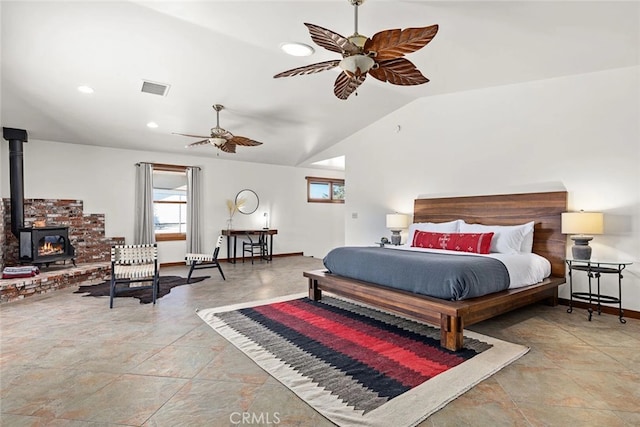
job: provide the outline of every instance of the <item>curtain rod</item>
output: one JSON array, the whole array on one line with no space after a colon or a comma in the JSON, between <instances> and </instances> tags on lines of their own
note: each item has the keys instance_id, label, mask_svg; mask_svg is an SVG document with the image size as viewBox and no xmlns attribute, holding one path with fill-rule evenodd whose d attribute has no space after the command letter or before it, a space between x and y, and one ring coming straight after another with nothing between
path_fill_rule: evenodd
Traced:
<instances>
[{"instance_id":1,"label":"curtain rod","mask_svg":"<svg viewBox=\"0 0 640 427\"><path fill-rule=\"evenodd\" d=\"M200 169L201 171L201 167L197 166L190 166L176 165L164 164L148 162L139 162L134 164L136 165L134 166L139 166L142 164L150 164L154 166L158 166L170 168L191 168Z\"/></svg>"}]
</instances>

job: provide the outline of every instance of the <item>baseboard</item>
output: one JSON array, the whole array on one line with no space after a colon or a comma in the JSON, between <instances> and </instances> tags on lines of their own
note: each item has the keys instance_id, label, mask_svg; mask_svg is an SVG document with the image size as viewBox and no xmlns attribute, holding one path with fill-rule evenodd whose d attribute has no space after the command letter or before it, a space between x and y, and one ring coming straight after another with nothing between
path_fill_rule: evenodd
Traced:
<instances>
[{"instance_id":1,"label":"baseboard","mask_svg":"<svg viewBox=\"0 0 640 427\"><path fill-rule=\"evenodd\" d=\"M302 256L304 255L303 252L294 252L292 253L274 254L273 253L273 258L285 257L298 256Z\"/></svg>"},{"instance_id":2,"label":"baseboard","mask_svg":"<svg viewBox=\"0 0 640 427\"><path fill-rule=\"evenodd\" d=\"M165 267L184 266L188 265L183 261L181 262L174 262L162 263L160 264L160 268Z\"/></svg>"},{"instance_id":3,"label":"baseboard","mask_svg":"<svg viewBox=\"0 0 640 427\"><path fill-rule=\"evenodd\" d=\"M640 319L640 312L638 311L623 308L623 317L628 318ZM619 312L617 307L606 305L601 305L601 310L603 313L610 314L618 316ZM590 305L586 302L576 301L571 302L573 307L583 309L588 309ZM558 298L558 303L561 305L569 306L570 300L563 298Z\"/></svg>"},{"instance_id":4,"label":"baseboard","mask_svg":"<svg viewBox=\"0 0 640 427\"><path fill-rule=\"evenodd\" d=\"M273 258L287 257L294 256L304 256L303 252L295 252L293 253L292 253L273 254ZM186 265L184 261L179 261L181 262L174 262L162 263L161 262L160 267L165 267L184 266ZM219 258L219 261L230 262L231 258ZM236 258L241 260L241 257Z\"/></svg>"}]
</instances>

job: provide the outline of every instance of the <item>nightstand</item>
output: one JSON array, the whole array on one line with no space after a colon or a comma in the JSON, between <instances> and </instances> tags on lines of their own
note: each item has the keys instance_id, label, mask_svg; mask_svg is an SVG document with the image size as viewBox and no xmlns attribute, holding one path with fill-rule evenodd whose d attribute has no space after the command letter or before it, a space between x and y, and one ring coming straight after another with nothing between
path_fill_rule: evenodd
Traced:
<instances>
[{"instance_id":1,"label":"nightstand","mask_svg":"<svg viewBox=\"0 0 640 427\"><path fill-rule=\"evenodd\" d=\"M567 312L571 313L573 309L573 299L589 302L589 306L588 310L589 316L588 320L591 321L593 312L593 305L595 304L598 315L601 315L601 304L618 304L619 314L619 319L621 323L627 323L623 316L621 286L623 277L622 272L625 268L634 263L627 261L609 261L587 260L567 259L566 262L569 268L570 302ZM618 296L602 295L600 288L600 278L602 274L617 274L618 278ZM573 271L582 271L587 272L589 292L573 292L573 288L572 281ZM597 288L597 292L592 292L592 279L596 278Z\"/></svg>"},{"instance_id":2,"label":"nightstand","mask_svg":"<svg viewBox=\"0 0 640 427\"><path fill-rule=\"evenodd\" d=\"M399 245L394 245L393 243L389 242L385 243L381 242L376 242L374 243L380 247L393 246L401 246Z\"/></svg>"}]
</instances>

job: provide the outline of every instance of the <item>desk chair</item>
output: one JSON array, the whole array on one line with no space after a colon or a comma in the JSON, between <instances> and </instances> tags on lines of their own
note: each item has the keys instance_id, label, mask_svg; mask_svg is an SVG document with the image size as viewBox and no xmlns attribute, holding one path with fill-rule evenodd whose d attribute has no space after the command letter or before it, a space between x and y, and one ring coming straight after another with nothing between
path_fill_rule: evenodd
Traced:
<instances>
[{"instance_id":1,"label":"desk chair","mask_svg":"<svg viewBox=\"0 0 640 427\"><path fill-rule=\"evenodd\" d=\"M190 268L187 279L187 283L189 283L194 270L199 269L213 268L216 267L219 271L223 279L226 280L225 276L218 261L218 256L223 239L223 235L220 235L217 240L213 254L206 254L186 253L185 260L190 263Z\"/></svg>"},{"instance_id":2,"label":"desk chair","mask_svg":"<svg viewBox=\"0 0 640 427\"><path fill-rule=\"evenodd\" d=\"M113 300L118 293L128 290L137 289L152 289L152 298L153 304L155 304L159 288L159 271L157 257L157 244L142 244L140 245L114 245L111 249L111 270L110 293L110 308L113 308ZM142 284L146 282L151 282L148 285ZM126 285L119 288L118 290L118 285Z\"/></svg>"},{"instance_id":3,"label":"desk chair","mask_svg":"<svg viewBox=\"0 0 640 427\"><path fill-rule=\"evenodd\" d=\"M260 257L260 258L269 261L268 254L269 253L266 235L268 235L264 232L259 232L256 239L254 240L249 233L245 233L248 240L243 242L243 264L245 261L245 254L250 252L251 256L251 260L252 264L254 263L254 257L257 253Z\"/></svg>"}]
</instances>

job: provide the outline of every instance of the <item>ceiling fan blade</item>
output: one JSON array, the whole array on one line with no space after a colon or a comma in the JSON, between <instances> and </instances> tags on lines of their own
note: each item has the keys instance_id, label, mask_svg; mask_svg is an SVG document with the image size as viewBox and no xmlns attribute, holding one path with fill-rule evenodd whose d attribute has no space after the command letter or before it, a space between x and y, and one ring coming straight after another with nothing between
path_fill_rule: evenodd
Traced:
<instances>
[{"instance_id":1,"label":"ceiling fan blade","mask_svg":"<svg viewBox=\"0 0 640 427\"><path fill-rule=\"evenodd\" d=\"M333 60L329 61L326 61L305 66L285 71L275 75L274 78L286 77L293 76L302 75L306 75L328 70L334 68L340 64L340 60Z\"/></svg>"},{"instance_id":2,"label":"ceiling fan blade","mask_svg":"<svg viewBox=\"0 0 640 427\"><path fill-rule=\"evenodd\" d=\"M350 94L354 92L357 88L366 78L366 73L359 76L350 77L345 74L342 71L335 81L334 90L334 95L340 99L346 100Z\"/></svg>"},{"instance_id":3,"label":"ceiling fan blade","mask_svg":"<svg viewBox=\"0 0 640 427\"><path fill-rule=\"evenodd\" d=\"M228 141L224 144L217 148L219 148L223 151L229 153L236 153L236 144L235 144Z\"/></svg>"},{"instance_id":4,"label":"ceiling fan blade","mask_svg":"<svg viewBox=\"0 0 640 427\"><path fill-rule=\"evenodd\" d=\"M255 146L262 145L262 142L259 142L245 137L239 136L235 136L229 140L228 143L244 146Z\"/></svg>"},{"instance_id":5,"label":"ceiling fan blade","mask_svg":"<svg viewBox=\"0 0 640 427\"><path fill-rule=\"evenodd\" d=\"M410 85L417 85L426 83L430 80L423 76L413 63L404 58L397 58L392 60L380 62L378 69L372 69L368 72L373 77L384 82L388 82L392 84L405 86Z\"/></svg>"},{"instance_id":6,"label":"ceiling fan blade","mask_svg":"<svg viewBox=\"0 0 640 427\"><path fill-rule=\"evenodd\" d=\"M418 28L394 29L381 31L376 34L365 42L364 52L376 52L375 60L378 62L398 58L410 53L414 52L420 49L430 42L435 36L438 30L438 25Z\"/></svg>"},{"instance_id":7,"label":"ceiling fan blade","mask_svg":"<svg viewBox=\"0 0 640 427\"><path fill-rule=\"evenodd\" d=\"M172 134L184 136L190 137L201 138L210 138L210 136L194 135L190 134L176 133L172 133Z\"/></svg>"},{"instance_id":8,"label":"ceiling fan blade","mask_svg":"<svg viewBox=\"0 0 640 427\"><path fill-rule=\"evenodd\" d=\"M358 47L345 37L325 28L309 23L305 23L309 30L312 39L315 43L324 48L341 54L345 53L353 54L358 52Z\"/></svg>"},{"instance_id":9,"label":"ceiling fan blade","mask_svg":"<svg viewBox=\"0 0 640 427\"><path fill-rule=\"evenodd\" d=\"M205 140L195 142L187 145L186 148L191 147L208 144L210 143L208 139L203 139Z\"/></svg>"}]
</instances>

